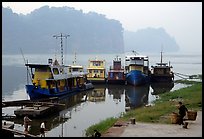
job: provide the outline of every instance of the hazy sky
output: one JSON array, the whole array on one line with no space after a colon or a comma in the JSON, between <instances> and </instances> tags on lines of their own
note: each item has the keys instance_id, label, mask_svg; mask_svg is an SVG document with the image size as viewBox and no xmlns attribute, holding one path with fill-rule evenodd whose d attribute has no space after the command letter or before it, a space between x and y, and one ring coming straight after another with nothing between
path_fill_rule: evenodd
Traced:
<instances>
[{"instance_id":1,"label":"hazy sky","mask_svg":"<svg viewBox=\"0 0 204 139\"><path fill-rule=\"evenodd\" d=\"M60 7L64 6L73 7L77 10L81 9L86 13L92 11L102 14L106 15L107 18L119 20L122 24L122 25L125 30L134 31L145 28L150 27L156 28L161 27L165 29L170 35L175 38L180 48L185 52L200 52L201 54L202 48L202 2L2 2L3 8L8 6L16 13L20 13L25 14L29 13L35 9L39 8L43 6L48 5L52 7Z\"/></svg>"}]
</instances>

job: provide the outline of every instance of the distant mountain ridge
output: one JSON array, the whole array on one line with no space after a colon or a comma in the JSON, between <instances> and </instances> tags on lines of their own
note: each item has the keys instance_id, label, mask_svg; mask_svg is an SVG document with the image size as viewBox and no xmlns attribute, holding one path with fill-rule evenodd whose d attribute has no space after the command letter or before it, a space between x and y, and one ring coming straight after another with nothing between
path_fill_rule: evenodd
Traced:
<instances>
[{"instance_id":1,"label":"distant mountain ridge","mask_svg":"<svg viewBox=\"0 0 204 139\"><path fill-rule=\"evenodd\" d=\"M45 54L52 54L60 51L60 39L53 38L53 35L58 35L61 33L66 34L71 36L66 39L63 44L65 52L69 54L75 52L79 54L82 53L92 54L97 53L123 53L126 51L134 50L144 52L157 52L161 50L161 46L162 44L166 52L177 51L179 48L174 38L168 35L163 28L154 29L156 28L147 28L139 30L136 32L124 31L122 25L119 21L112 19L107 19L104 15L93 12L85 13L81 10L75 10L74 8L66 7L54 7L44 6L26 15L14 13L10 8L2 8L2 54L20 54L20 48L26 53Z\"/></svg>"},{"instance_id":2,"label":"distant mountain ridge","mask_svg":"<svg viewBox=\"0 0 204 139\"><path fill-rule=\"evenodd\" d=\"M179 47L175 39L168 34L163 28L152 28L148 27L150 28L141 29L135 32L127 31L124 32L124 37L125 51L135 50L143 52L157 52L161 51L161 49L165 50L167 52L175 52L179 50Z\"/></svg>"},{"instance_id":3,"label":"distant mountain ridge","mask_svg":"<svg viewBox=\"0 0 204 139\"><path fill-rule=\"evenodd\" d=\"M98 14L93 12L85 13L81 10L75 10L74 8L66 7L62 7L58 8L54 7L49 8L49 6L44 6L26 15L19 14L15 14L10 8L2 8L2 25L3 31L2 35L3 53L18 53L20 47L27 53L52 53L57 50L60 50L60 40L56 41L53 35L62 33L70 35L67 40L67 44L66 53L75 53L73 52L82 53L106 53L115 52L120 53L124 52L123 34L123 30L122 25L119 21L112 19L107 19L104 15ZM66 41L64 41L64 48L66 45Z\"/></svg>"}]
</instances>

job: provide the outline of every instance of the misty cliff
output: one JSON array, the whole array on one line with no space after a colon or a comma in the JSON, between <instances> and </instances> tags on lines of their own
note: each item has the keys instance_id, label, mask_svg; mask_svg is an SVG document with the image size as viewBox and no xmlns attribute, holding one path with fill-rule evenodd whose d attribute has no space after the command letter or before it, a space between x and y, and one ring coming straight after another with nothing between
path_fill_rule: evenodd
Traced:
<instances>
[{"instance_id":1,"label":"misty cliff","mask_svg":"<svg viewBox=\"0 0 204 139\"><path fill-rule=\"evenodd\" d=\"M53 35L57 35L61 33L66 34L71 36L67 38L67 41L64 40L63 46L65 47L66 53L75 53L73 52L82 53L124 53L123 32L122 24L118 21L113 19L107 19L104 15L98 14L94 12L85 13L81 10L75 10L74 8L66 7L62 7L58 8L54 7L44 6L26 15L13 13L13 11L9 8L2 8L2 39L3 53L11 54L16 53L20 53L20 47L26 53L54 53L54 51L60 51L60 38L58 39L54 38Z\"/></svg>"},{"instance_id":2,"label":"misty cliff","mask_svg":"<svg viewBox=\"0 0 204 139\"><path fill-rule=\"evenodd\" d=\"M135 32L128 31L124 31L124 37L125 51L129 51L134 50L141 52L159 52L161 51L161 47L165 52L175 52L179 50L179 47L175 39L168 34L163 28L152 28L148 27L150 28L141 29Z\"/></svg>"},{"instance_id":3,"label":"misty cliff","mask_svg":"<svg viewBox=\"0 0 204 139\"><path fill-rule=\"evenodd\" d=\"M20 54L20 47L24 53L49 54L59 53L61 48L60 47L60 38L57 39L52 36L56 35L60 35L60 33L71 35L67 39L63 41L64 53L88 53L92 54L99 53L122 53L125 51L129 51L133 50L141 52L157 52L161 51L161 47L162 45L165 52L173 52L178 51L179 47L176 42L176 40L172 37L162 28L149 28L141 29L135 32L128 31L124 31L122 25L119 21L112 19L107 19L104 15L93 12L85 13L81 10L76 10L70 7L54 7L44 6L38 9L37 9L26 15L14 13L10 8L2 8L2 54Z\"/></svg>"}]
</instances>

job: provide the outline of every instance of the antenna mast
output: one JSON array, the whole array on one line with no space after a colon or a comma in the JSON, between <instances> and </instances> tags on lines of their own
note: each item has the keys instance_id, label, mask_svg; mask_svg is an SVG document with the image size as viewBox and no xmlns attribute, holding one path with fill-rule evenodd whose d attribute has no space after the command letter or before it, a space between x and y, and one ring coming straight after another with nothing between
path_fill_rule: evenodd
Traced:
<instances>
[{"instance_id":1,"label":"antenna mast","mask_svg":"<svg viewBox=\"0 0 204 139\"><path fill-rule=\"evenodd\" d=\"M71 36L69 35L65 35L67 34L63 35L61 32L60 35L56 35L52 36L55 37L57 39L59 36L61 40L61 65L65 64L63 62L63 39L61 38L66 38L67 40L67 37Z\"/></svg>"},{"instance_id":2,"label":"antenna mast","mask_svg":"<svg viewBox=\"0 0 204 139\"><path fill-rule=\"evenodd\" d=\"M163 44L161 47L161 64L162 62L162 54Z\"/></svg>"}]
</instances>

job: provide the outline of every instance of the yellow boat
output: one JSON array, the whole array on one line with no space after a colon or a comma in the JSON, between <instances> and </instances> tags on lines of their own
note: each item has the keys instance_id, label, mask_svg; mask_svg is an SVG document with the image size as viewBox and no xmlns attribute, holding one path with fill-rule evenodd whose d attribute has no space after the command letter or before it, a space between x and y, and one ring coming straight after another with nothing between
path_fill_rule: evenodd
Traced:
<instances>
[{"instance_id":1,"label":"yellow boat","mask_svg":"<svg viewBox=\"0 0 204 139\"><path fill-rule=\"evenodd\" d=\"M87 80L88 80L93 83L104 83L106 82L105 71L105 60L100 60L96 58L97 59L91 60L89 60L89 64L87 70L88 71Z\"/></svg>"}]
</instances>

